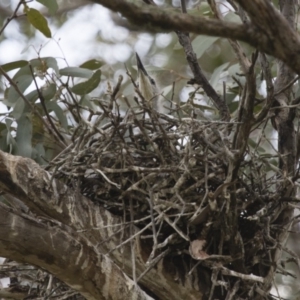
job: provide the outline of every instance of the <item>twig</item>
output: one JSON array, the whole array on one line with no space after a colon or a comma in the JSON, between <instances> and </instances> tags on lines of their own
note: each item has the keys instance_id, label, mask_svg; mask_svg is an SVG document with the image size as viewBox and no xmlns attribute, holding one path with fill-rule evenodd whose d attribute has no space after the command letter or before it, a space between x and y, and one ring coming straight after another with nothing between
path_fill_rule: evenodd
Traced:
<instances>
[{"instance_id":1,"label":"twig","mask_svg":"<svg viewBox=\"0 0 300 300\"><path fill-rule=\"evenodd\" d=\"M7 18L6 22L5 22L0 30L0 36L4 31L5 29L12 20L19 17L18 15L17 17L17 12L22 4L26 1L23 0L20 0L16 7L16 9L14 11L12 16L8 18ZM21 15L24 16L25 16L25 14Z\"/></svg>"},{"instance_id":2,"label":"twig","mask_svg":"<svg viewBox=\"0 0 300 300\"><path fill-rule=\"evenodd\" d=\"M143 271L137 279L137 282L139 282L151 269L157 265L157 263L169 253L170 253L170 248L167 249L161 253L156 257L148 264L147 265L147 266L146 270Z\"/></svg>"},{"instance_id":3,"label":"twig","mask_svg":"<svg viewBox=\"0 0 300 300\"><path fill-rule=\"evenodd\" d=\"M229 269L225 267L221 267L220 270L220 272L224 275L226 275L240 278L240 279L248 281L253 281L257 282L264 283L264 278L260 276L257 276L253 274L247 275L249 274L243 274L235 271L229 270Z\"/></svg>"}]
</instances>

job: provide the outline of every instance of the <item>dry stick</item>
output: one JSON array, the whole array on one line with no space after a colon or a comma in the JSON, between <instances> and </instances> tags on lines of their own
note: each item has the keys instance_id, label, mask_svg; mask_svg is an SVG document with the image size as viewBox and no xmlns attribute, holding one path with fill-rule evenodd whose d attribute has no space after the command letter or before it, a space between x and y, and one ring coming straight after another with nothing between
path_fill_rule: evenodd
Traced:
<instances>
[{"instance_id":1,"label":"dry stick","mask_svg":"<svg viewBox=\"0 0 300 300\"><path fill-rule=\"evenodd\" d=\"M260 276L258 276L251 274L250 275L241 273L234 271L228 269L224 267L221 267L220 270L223 275L226 275L240 278L240 279L249 281L253 281L257 282L264 283L264 278Z\"/></svg>"},{"instance_id":2,"label":"dry stick","mask_svg":"<svg viewBox=\"0 0 300 300\"><path fill-rule=\"evenodd\" d=\"M244 74L248 74L251 63L247 57L244 51L240 45L236 40L228 39L228 41L230 44L238 60L242 70ZM216 19L221 20L221 17L216 4L214 0L208 0L208 2L214 14ZM223 100L225 104L226 102L226 97L225 99L226 94L226 90L224 87L224 98ZM228 126L228 132L229 134L233 126Z\"/></svg>"},{"instance_id":3,"label":"dry stick","mask_svg":"<svg viewBox=\"0 0 300 300\"><path fill-rule=\"evenodd\" d=\"M136 271L136 267L135 246L135 242L134 244L135 239L133 237L130 242L131 253L132 267L132 277L135 285L137 285ZM134 200L130 199L130 218L131 222L130 227L130 235L132 236L134 232L134 227L133 223L134 219L133 205L132 201Z\"/></svg>"},{"instance_id":4,"label":"dry stick","mask_svg":"<svg viewBox=\"0 0 300 300\"><path fill-rule=\"evenodd\" d=\"M260 123L267 115L274 102L275 98L274 97L274 87L272 79L272 76L270 68L269 63L264 53L260 53L260 63L262 67L263 72L267 87L267 95L266 102L264 106L253 122L256 123Z\"/></svg>"},{"instance_id":5,"label":"dry stick","mask_svg":"<svg viewBox=\"0 0 300 300\"><path fill-rule=\"evenodd\" d=\"M247 77L247 84L251 86L251 83L254 84L252 80L251 81L251 76L248 76L249 72L251 72L250 68L253 66L247 57L245 53L240 45L236 40L228 39L228 40L238 59L243 72ZM258 122L264 118L267 112L271 106L272 105L273 97L270 96L269 100L266 105L261 114L260 113L260 118L256 121L257 120L251 122L253 123ZM221 19L220 14L218 10L216 5L215 0L208 0L209 4L216 18L220 20ZM267 85L271 95L273 91L269 79L270 77L267 77Z\"/></svg>"},{"instance_id":6,"label":"dry stick","mask_svg":"<svg viewBox=\"0 0 300 300\"><path fill-rule=\"evenodd\" d=\"M157 247L158 242L157 237L158 236L156 230L154 219L154 212L153 208L154 198L153 191L150 187L148 181L147 184L149 192L149 197L147 197L149 204L151 218L152 222L153 240L153 244L151 253L148 259L149 262L149 260L151 261L155 255L155 254Z\"/></svg>"},{"instance_id":7,"label":"dry stick","mask_svg":"<svg viewBox=\"0 0 300 300\"><path fill-rule=\"evenodd\" d=\"M87 229L83 229L75 231L79 233L83 232L86 232L92 230L100 230L106 228L111 228L118 227L126 225L130 225L132 223L134 224L138 224L150 218L151 218L151 216L147 216L142 218L132 221L134 222L129 221L116 224L110 225L101 225L94 227L90 227ZM100 223L103 224L103 223L104 222Z\"/></svg>"},{"instance_id":8,"label":"dry stick","mask_svg":"<svg viewBox=\"0 0 300 300\"><path fill-rule=\"evenodd\" d=\"M165 246L169 244L174 240L175 240L176 237L178 237L177 233L173 233L171 234L166 238L165 239L165 240L157 245L157 249L159 249L165 247L167 247Z\"/></svg>"},{"instance_id":9,"label":"dry stick","mask_svg":"<svg viewBox=\"0 0 300 300\"><path fill-rule=\"evenodd\" d=\"M206 159L204 160L205 166L205 172L204 176L205 184L205 195L204 195L200 204L197 210L189 220L189 223L193 223L193 221L195 221L200 213L201 210L203 205L207 198L209 192L208 183L208 160ZM208 148L206 145L205 152L205 157L207 157Z\"/></svg>"},{"instance_id":10,"label":"dry stick","mask_svg":"<svg viewBox=\"0 0 300 300\"><path fill-rule=\"evenodd\" d=\"M230 114L228 106L223 100L216 92L207 79L203 73L198 63L196 54L193 50L190 38L188 33L181 32L179 31L175 31L178 37L179 42L184 49L186 56L187 61L192 71L194 78L187 83L195 83L200 85L203 89L207 95L207 96L211 98L215 106L216 106L220 113L222 120L226 121L230 121ZM182 13L187 13L186 7L185 0L181 0Z\"/></svg>"},{"instance_id":11,"label":"dry stick","mask_svg":"<svg viewBox=\"0 0 300 300\"><path fill-rule=\"evenodd\" d=\"M147 132L144 127L145 126L142 126L141 122L137 119L135 114L132 108L128 105L131 111L134 118L134 120L137 126L138 126L142 133L145 138L149 144L150 146L151 144L152 148L159 158L162 163L165 164L165 161L161 153L154 144L154 142L150 138ZM124 97L124 99L126 102L126 104L128 104L128 100Z\"/></svg>"},{"instance_id":12,"label":"dry stick","mask_svg":"<svg viewBox=\"0 0 300 300\"><path fill-rule=\"evenodd\" d=\"M269 119L267 117L267 119L264 123L261 130L260 130L261 132L256 140L257 140L256 145L254 150L254 154L256 151L258 154L258 147L259 147L262 140L263 136L265 136L265 129L267 125ZM261 125L260 123L259 125Z\"/></svg>"},{"instance_id":13,"label":"dry stick","mask_svg":"<svg viewBox=\"0 0 300 300\"><path fill-rule=\"evenodd\" d=\"M156 208L156 211L160 214L158 215L162 215L163 219L178 233L181 237L187 241L190 241L189 237L178 228L175 223L171 221L167 215L158 208Z\"/></svg>"},{"instance_id":14,"label":"dry stick","mask_svg":"<svg viewBox=\"0 0 300 300\"><path fill-rule=\"evenodd\" d=\"M277 285L275 279L274 281L274 278L272 282L274 287L275 287L277 294L278 299L281 300L283 299L281 298Z\"/></svg>"},{"instance_id":15,"label":"dry stick","mask_svg":"<svg viewBox=\"0 0 300 300\"><path fill-rule=\"evenodd\" d=\"M214 296L214 291L217 285L218 285L217 280L217 276L218 278L219 271L218 269L214 269L213 271L212 269L211 279L212 285L210 291L209 299L207 300L212 300L213 294Z\"/></svg>"},{"instance_id":16,"label":"dry stick","mask_svg":"<svg viewBox=\"0 0 300 300\"><path fill-rule=\"evenodd\" d=\"M147 269L143 271L137 279L137 282L139 282L142 278L143 277L154 267L156 266L159 261L167 255L171 251L169 247L168 249L167 249L161 253L156 257L149 263Z\"/></svg>"},{"instance_id":17,"label":"dry stick","mask_svg":"<svg viewBox=\"0 0 300 300\"><path fill-rule=\"evenodd\" d=\"M279 90L275 92L274 96L276 96L282 93L286 90L290 88L295 82L299 80L300 76L299 75L297 76L283 87Z\"/></svg>"},{"instance_id":18,"label":"dry stick","mask_svg":"<svg viewBox=\"0 0 300 300\"><path fill-rule=\"evenodd\" d=\"M45 104L45 99L40 90L36 81L36 79L31 65L29 62L29 68L31 72L36 89L38 93L39 98L41 102L41 104L49 123L53 130L60 139L62 143L64 143L66 147L66 143L65 140L63 137L57 129L50 116Z\"/></svg>"},{"instance_id":19,"label":"dry stick","mask_svg":"<svg viewBox=\"0 0 300 300\"><path fill-rule=\"evenodd\" d=\"M52 129L43 117L34 106L35 105L32 105L21 91L18 86L3 69L0 65L0 71L5 78L7 79L11 86L15 87L14 88L27 105L31 108L32 112L36 114L41 120L42 122L48 130L50 132L63 148L65 148L66 145L63 143L57 135Z\"/></svg>"},{"instance_id":20,"label":"dry stick","mask_svg":"<svg viewBox=\"0 0 300 300\"><path fill-rule=\"evenodd\" d=\"M237 280L234 285L232 289L229 291L228 291L227 295L226 300L233 300L235 295L236 295L237 290L238 291L240 284L240 280Z\"/></svg>"},{"instance_id":21,"label":"dry stick","mask_svg":"<svg viewBox=\"0 0 300 300\"><path fill-rule=\"evenodd\" d=\"M198 63L196 55L192 48L190 38L188 33L184 33L182 32L176 31L177 36L180 43L184 49L186 56L186 58L194 76L194 78L187 83L193 84L195 83L200 85L203 89L207 96L211 98L214 104L220 112L221 119L225 121L230 121L230 114L228 106L223 100L216 92L207 79L203 73Z\"/></svg>"},{"instance_id":22,"label":"dry stick","mask_svg":"<svg viewBox=\"0 0 300 300\"><path fill-rule=\"evenodd\" d=\"M293 122L295 113L294 109L280 109L275 117L276 125L278 132L278 150L282 158L279 160L279 168L283 171L283 176L289 179L290 173L293 177L296 171L296 164L295 162L296 154L294 150L296 147L294 133L294 127ZM281 29L278 32L278 40L283 40L286 38L293 40L291 36L281 38L280 33L284 30L284 26L288 26L295 31L295 20L296 16L295 7L295 1L282 1L280 8L281 17L285 18L286 24L281 23L283 26L276 27ZM292 81L295 75L287 65L280 61L277 62L278 72L275 84L275 92L280 91L281 87L286 88ZM292 220L293 216L293 209L289 207L282 207L280 214L282 219L281 224L283 228L276 234L276 239L280 244L284 244L287 239L291 224L287 224L287 221ZM274 279L275 272L282 255L282 250L278 247L270 259L272 263L265 278L264 289L269 289L271 283ZM282 106L290 104L290 100L291 90L276 96L281 107ZM290 196L295 195L296 189L291 183L283 196ZM251 14L252 20L255 24L263 21L268 22L268 20L258 20L255 15ZM270 2L266 2L265 5L271 6ZM247 5L250 3L241 3L241 5Z\"/></svg>"},{"instance_id":23,"label":"dry stick","mask_svg":"<svg viewBox=\"0 0 300 300\"><path fill-rule=\"evenodd\" d=\"M152 221L149 223L143 228L139 231L137 232L129 238L124 241L113 249L112 249L108 252L105 254L108 255L121 247L132 240L133 239L138 236L143 232L148 229L148 228L152 226ZM160 218L163 213L162 211L161 215L158 216L154 219L156 220Z\"/></svg>"},{"instance_id":24,"label":"dry stick","mask_svg":"<svg viewBox=\"0 0 300 300\"><path fill-rule=\"evenodd\" d=\"M242 124L238 125L233 140L233 149L236 149L240 151L239 155L242 157L247 146L246 141L249 135L251 127L251 123L250 123L253 119L253 114L254 100L256 89L256 80L254 71L254 67L258 56L257 50L252 56L252 62L250 66L246 75L247 85L244 89L242 98L239 105L238 118L238 122L243 120Z\"/></svg>"},{"instance_id":25,"label":"dry stick","mask_svg":"<svg viewBox=\"0 0 300 300\"><path fill-rule=\"evenodd\" d=\"M115 98L120 89L122 81L123 81L123 77L121 74L118 78L118 81L112 92L111 97L112 100L115 100Z\"/></svg>"},{"instance_id":26,"label":"dry stick","mask_svg":"<svg viewBox=\"0 0 300 300\"><path fill-rule=\"evenodd\" d=\"M199 64L197 60L197 56L193 50L190 38L188 33L184 33L179 31L175 31L178 37L180 43L184 49L186 56L186 58L193 73L195 77L191 81L200 85L201 85L206 94L210 97L220 112L222 120L229 121L230 119L230 114L228 106L224 100L218 95L207 79L204 75ZM181 0L181 5L182 11L185 15L187 13L186 4L185 0Z\"/></svg>"}]
</instances>

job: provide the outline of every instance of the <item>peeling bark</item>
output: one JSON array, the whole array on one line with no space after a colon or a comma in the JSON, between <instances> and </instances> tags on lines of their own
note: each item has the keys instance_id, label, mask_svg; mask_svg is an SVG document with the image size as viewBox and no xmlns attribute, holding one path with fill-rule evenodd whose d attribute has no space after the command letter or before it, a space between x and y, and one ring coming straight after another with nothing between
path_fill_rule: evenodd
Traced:
<instances>
[{"instance_id":1,"label":"peeling bark","mask_svg":"<svg viewBox=\"0 0 300 300\"><path fill-rule=\"evenodd\" d=\"M50 174L44 170L31 159L11 155L0 151L0 186L1 190L19 199L43 220L47 220L50 225L39 223L38 219L31 219L22 214L16 215L14 211L9 212L9 218L4 223L8 225L16 221L17 229L21 231L15 235L11 227L10 237L14 240L7 239L8 228L1 232L0 238L3 246L9 244L9 248L0 247L0 256L28 262L43 268L55 275L69 285L82 292L88 299L100 299L103 280L97 278L97 273L103 272L116 274L120 281L118 285L124 284L124 291L130 292L125 286L134 286L133 282L127 277L120 274L120 266L125 274L132 276L132 267L130 243L124 244L121 248L114 250L121 242L121 233L125 241L130 235L129 229L124 228L123 232L120 232L121 220L81 195L78 191L70 189L59 181L51 178ZM194 282L188 278L181 284L175 280L174 268L171 263L161 261L155 269L151 269L141 280L141 284L150 290L161 299L179 298L186 299L202 299L202 293L199 289L198 282L193 278ZM138 240L135 245L136 249L136 273L141 274L145 269L145 261L149 256ZM88 283L81 285L70 275L75 274L77 278L84 278L88 281L94 278L95 282L91 287L93 291L89 297L88 290ZM26 240L20 241L20 236L26 236L27 228L31 228L28 243L25 244ZM113 279L106 273L106 281L109 285ZM25 256L17 252L23 244L22 253L29 253ZM88 265L87 270L81 268L81 262ZM4 217L7 212L2 208L0 213ZM68 253L69 257L59 257L62 253ZM71 262L78 261L78 265L70 266ZM135 299L130 297L124 298L124 293L120 293L124 299ZM136 294L140 292L139 288L133 289ZM109 258L105 255L110 251ZM42 250L38 247L43 244ZM83 252L86 260L82 258ZM135 232L139 231L135 227ZM62 269L57 268L62 265ZM98 266L102 266L102 270Z\"/></svg>"},{"instance_id":2,"label":"peeling bark","mask_svg":"<svg viewBox=\"0 0 300 300\"><path fill-rule=\"evenodd\" d=\"M74 230L56 222L39 218L29 217L28 215L17 212L1 205L0 210L0 217L1 221L0 232L0 255L10 258L17 261L30 263L46 270L60 279L79 292L88 299L95 299L95 300L112 298L113 299L153 299L148 296L125 275L108 257L99 253L95 247Z\"/></svg>"}]
</instances>

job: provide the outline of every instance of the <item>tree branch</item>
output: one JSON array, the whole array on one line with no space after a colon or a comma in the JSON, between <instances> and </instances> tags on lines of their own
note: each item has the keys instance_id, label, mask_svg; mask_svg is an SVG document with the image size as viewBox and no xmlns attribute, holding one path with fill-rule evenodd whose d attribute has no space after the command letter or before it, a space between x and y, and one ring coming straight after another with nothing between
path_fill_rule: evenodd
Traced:
<instances>
[{"instance_id":1,"label":"tree branch","mask_svg":"<svg viewBox=\"0 0 300 300\"><path fill-rule=\"evenodd\" d=\"M239 24L201 17L197 17L186 14L182 14L173 9L163 9L152 6L145 6L133 4L122 0L92 0L92 2L100 4L115 12L119 12L131 22L146 30L155 32L170 31L181 31L213 36L218 36L243 41L264 52L280 59L296 72L300 74L300 61L297 54L300 53L300 41L298 33L292 29L284 18L268 1L262 0L255 0L251 1L245 0L236 0L251 17L252 23L246 24Z\"/></svg>"},{"instance_id":2,"label":"tree branch","mask_svg":"<svg viewBox=\"0 0 300 300\"><path fill-rule=\"evenodd\" d=\"M56 220L76 231L82 239L88 239L89 243L95 247L99 253L104 254L110 252L110 256L113 260L126 274L132 275L131 249L129 242L118 249L114 250L121 242L121 240L130 240L130 232L128 227L124 227L120 218L113 215L103 208L81 195L79 190L73 188L69 188L58 180L52 178L50 174L43 169L31 159L11 155L0 151L0 189L16 197L29 207L35 214ZM201 300L201 292L195 288L195 283L192 278L188 278L181 284L174 279L174 274L168 270L174 270L173 262L168 262L161 260L158 264L157 268L152 268L146 275L141 278L140 282L154 293L160 299L173 299L180 298L189 300L197 297ZM143 248L137 236L135 244L136 249L136 267L137 277L144 272L146 268L145 264L148 257L147 247ZM137 233L139 229L135 227L133 234ZM35 241L33 245L39 245ZM52 247L51 243L47 246Z\"/></svg>"},{"instance_id":3,"label":"tree branch","mask_svg":"<svg viewBox=\"0 0 300 300\"><path fill-rule=\"evenodd\" d=\"M76 232L57 222L53 223L49 220L46 222L15 211L0 204L0 218L1 222L0 231L0 255L17 261L26 262L42 268L46 270L79 292L88 299L103 300L110 298L113 299L133 299L135 298L148 300L153 299L145 294L137 285L135 286L130 278L125 275L108 257L100 254L94 246Z\"/></svg>"}]
</instances>

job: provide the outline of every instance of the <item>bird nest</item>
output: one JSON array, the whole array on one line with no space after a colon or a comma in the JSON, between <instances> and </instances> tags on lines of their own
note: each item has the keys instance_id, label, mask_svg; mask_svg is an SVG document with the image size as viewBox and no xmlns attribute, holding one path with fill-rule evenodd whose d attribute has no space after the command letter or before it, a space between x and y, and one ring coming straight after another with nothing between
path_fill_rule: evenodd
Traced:
<instances>
[{"instance_id":1,"label":"bird nest","mask_svg":"<svg viewBox=\"0 0 300 300\"><path fill-rule=\"evenodd\" d=\"M269 254L263 248L268 244L273 246L272 231L269 226L275 219L263 219L272 215L278 206L278 196L280 192L275 184L279 180L274 177L266 178L266 172L269 162L253 155L248 151L240 163L239 170L234 182L227 182L228 172L232 154L230 133L234 134L237 124L200 119L194 111L191 117L181 117L185 114L179 109L173 109L172 114L164 115L153 110L145 100L134 107L125 99L127 106L126 113L121 114L112 101L109 105L101 104L102 112L95 123L85 122L75 130L72 144L50 163L56 178L63 178L68 185L80 189L81 193L113 213L122 217L127 224L132 222L141 229L140 238L152 238L152 258L166 249L170 252L183 251L196 260L222 261L227 264L238 258L242 259L247 270L252 270L256 262ZM233 239L237 240L238 235L240 238L234 259L230 249ZM257 261L252 260L256 255Z\"/></svg>"}]
</instances>

